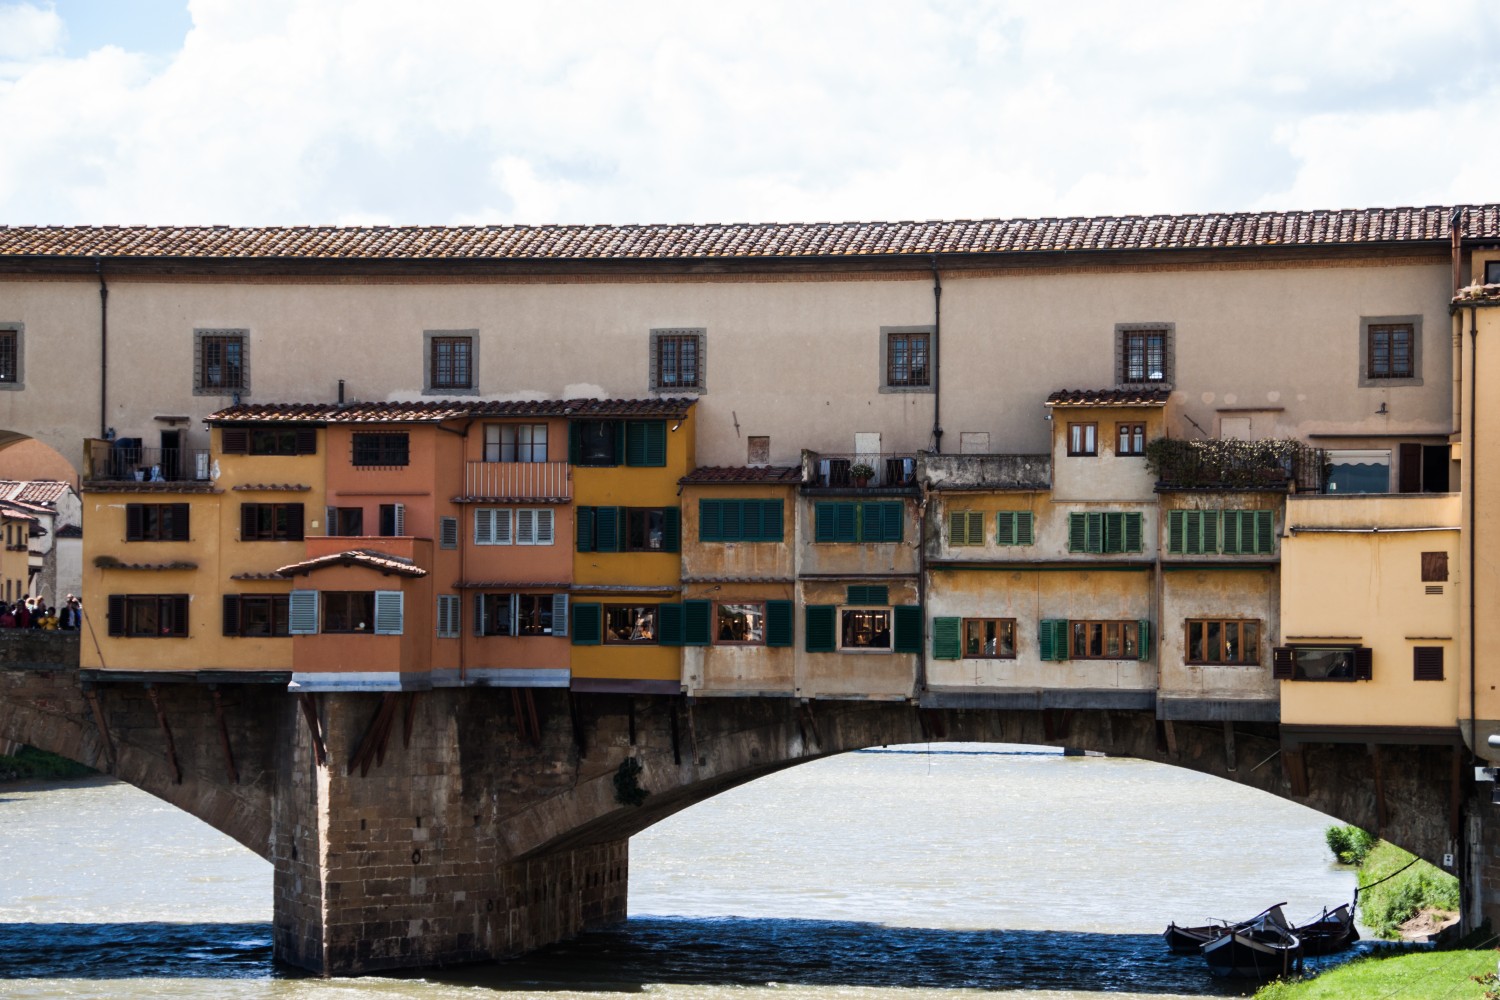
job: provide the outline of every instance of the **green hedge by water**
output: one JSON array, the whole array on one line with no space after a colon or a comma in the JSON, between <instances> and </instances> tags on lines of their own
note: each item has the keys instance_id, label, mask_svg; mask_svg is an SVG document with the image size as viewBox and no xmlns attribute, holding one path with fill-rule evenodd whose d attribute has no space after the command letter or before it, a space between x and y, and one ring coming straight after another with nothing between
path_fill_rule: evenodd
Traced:
<instances>
[{"instance_id":1,"label":"green hedge by water","mask_svg":"<svg viewBox=\"0 0 1500 1000\"><path fill-rule=\"evenodd\" d=\"M15 755L0 755L0 781L29 780L55 780L72 779L96 775L96 771L74 761L24 745Z\"/></svg>"},{"instance_id":2,"label":"green hedge by water","mask_svg":"<svg viewBox=\"0 0 1500 1000\"><path fill-rule=\"evenodd\" d=\"M1365 858L1358 874L1360 887L1360 914L1362 922L1381 937L1393 938L1398 936L1399 926L1424 909L1459 910L1459 884L1455 877L1424 861L1413 862L1414 856L1399 848L1378 840ZM1404 871L1387 881L1381 881L1404 867Z\"/></svg>"}]
</instances>

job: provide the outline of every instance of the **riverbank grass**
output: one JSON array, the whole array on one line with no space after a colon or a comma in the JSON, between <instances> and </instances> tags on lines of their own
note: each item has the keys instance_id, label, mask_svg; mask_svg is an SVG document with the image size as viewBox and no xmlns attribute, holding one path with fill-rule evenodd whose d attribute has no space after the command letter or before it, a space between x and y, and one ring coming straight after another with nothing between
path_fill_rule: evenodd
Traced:
<instances>
[{"instance_id":1,"label":"riverbank grass","mask_svg":"<svg viewBox=\"0 0 1500 1000\"><path fill-rule=\"evenodd\" d=\"M0 781L37 780L69 780L97 775L94 769L59 756L27 746L21 746L15 755L0 755Z\"/></svg>"},{"instance_id":2,"label":"riverbank grass","mask_svg":"<svg viewBox=\"0 0 1500 1000\"><path fill-rule=\"evenodd\" d=\"M1411 998L1443 998L1447 1000L1483 1000L1499 996L1494 978L1500 953L1493 949L1478 950L1424 951L1386 956L1378 953L1352 961L1308 979L1273 982L1254 993L1253 1000L1367 1000L1384 997Z\"/></svg>"}]
</instances>

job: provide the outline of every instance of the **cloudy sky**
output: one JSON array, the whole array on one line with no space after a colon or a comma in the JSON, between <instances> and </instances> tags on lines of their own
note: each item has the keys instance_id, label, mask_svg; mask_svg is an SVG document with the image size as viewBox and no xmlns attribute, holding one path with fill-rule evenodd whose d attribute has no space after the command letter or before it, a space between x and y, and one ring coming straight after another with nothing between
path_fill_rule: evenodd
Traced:
<instances>
[{"instance_id":1,"label":"cloudy sky","mask_svg":"<svg viewBox=\"0 0 1500 1000\"><path fill-rule=\"evenodd\" d=\"M941 0L695 0L688 2L446 0L0 0L0 224L603 223L877 220L1384 206L1500 200L1500 5L1493 0L1324 2L945 2Z\"/></svg>"}]
</instances>

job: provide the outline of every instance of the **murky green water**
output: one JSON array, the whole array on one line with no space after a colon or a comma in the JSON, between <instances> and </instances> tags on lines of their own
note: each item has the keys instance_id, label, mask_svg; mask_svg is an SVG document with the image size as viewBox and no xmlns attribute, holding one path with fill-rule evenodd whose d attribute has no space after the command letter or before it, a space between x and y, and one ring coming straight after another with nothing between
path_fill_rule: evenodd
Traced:
<instances>
[{"instance_id":1,"label":"murky green water","mask_svg":"<svg viewBox=\"0 0 1500 1000\"><path fill-rule=\"evenodd\" d=\"M491 991L557 1000L643 994L664 1000L840 1000L866 997L1067 1000L1238 995L1249 988L1212 980L1199 960L1168 955L1158 935L1165 924L1244 916L1284 899L1294 920L1351 897L1354 876L1332 864L1322 838L1327 817L1215 778L1140 762L991 747L916 747L898 752L866 752L801 766L720 796L663 822L632 841L630 922L616 930L591 934L520 961L403 976L324 981L275 966L270 950L270 866L190 817L118 782L0 789L0 995L13 998L99 997L337 998L471 998Z\"/></svg>"}]
</instances>

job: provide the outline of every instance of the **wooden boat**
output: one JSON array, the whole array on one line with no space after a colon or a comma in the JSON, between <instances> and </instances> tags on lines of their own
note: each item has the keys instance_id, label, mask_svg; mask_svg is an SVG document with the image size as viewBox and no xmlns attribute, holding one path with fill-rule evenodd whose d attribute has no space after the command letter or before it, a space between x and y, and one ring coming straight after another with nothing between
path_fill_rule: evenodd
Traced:
<instances>
[{"instance_id":1,"label":"wooden boat","mask_svg":"<svg viewBox=\"0 0 1500 1000\"><path fill-rule=\"evenodd\" d=\"M1301 941L1288 924L1279 903L1248 921L1229 928L1224 934L1202 946L1202 951L1212 974L1219 977L1244 978L1264 981L1291 974L1301 969L1303 954Z\"/></svg>"},{"instance_id":2,"label":"wooden boat","mask_svg":"<svg viewBox=\"0 0 1500 1000\"><path fill-rule=\"evenodd\" d=\"M1349 947L1359 939L1359 934L1355 926L1355 915L1353 905L1345 903L1331 911L1326 909L1319 918L1294 928L1294 933L1301 939L1304 956L1318 956L1336 953Z\"/></svg>"},{"instance_id":3,"label":"wooden boat","mask_svg":"<svg viewBox=\"0 0 1500 1000\"><path fill-rule=\"evenodd\" d=\"M1163 933L1163 937L1171 951L1176 954L1197 954L1203 945L1223 934L1229 927L1225 924L1217 924L1183 927L1172 922Z\"/></svg>"}]
</instances>

